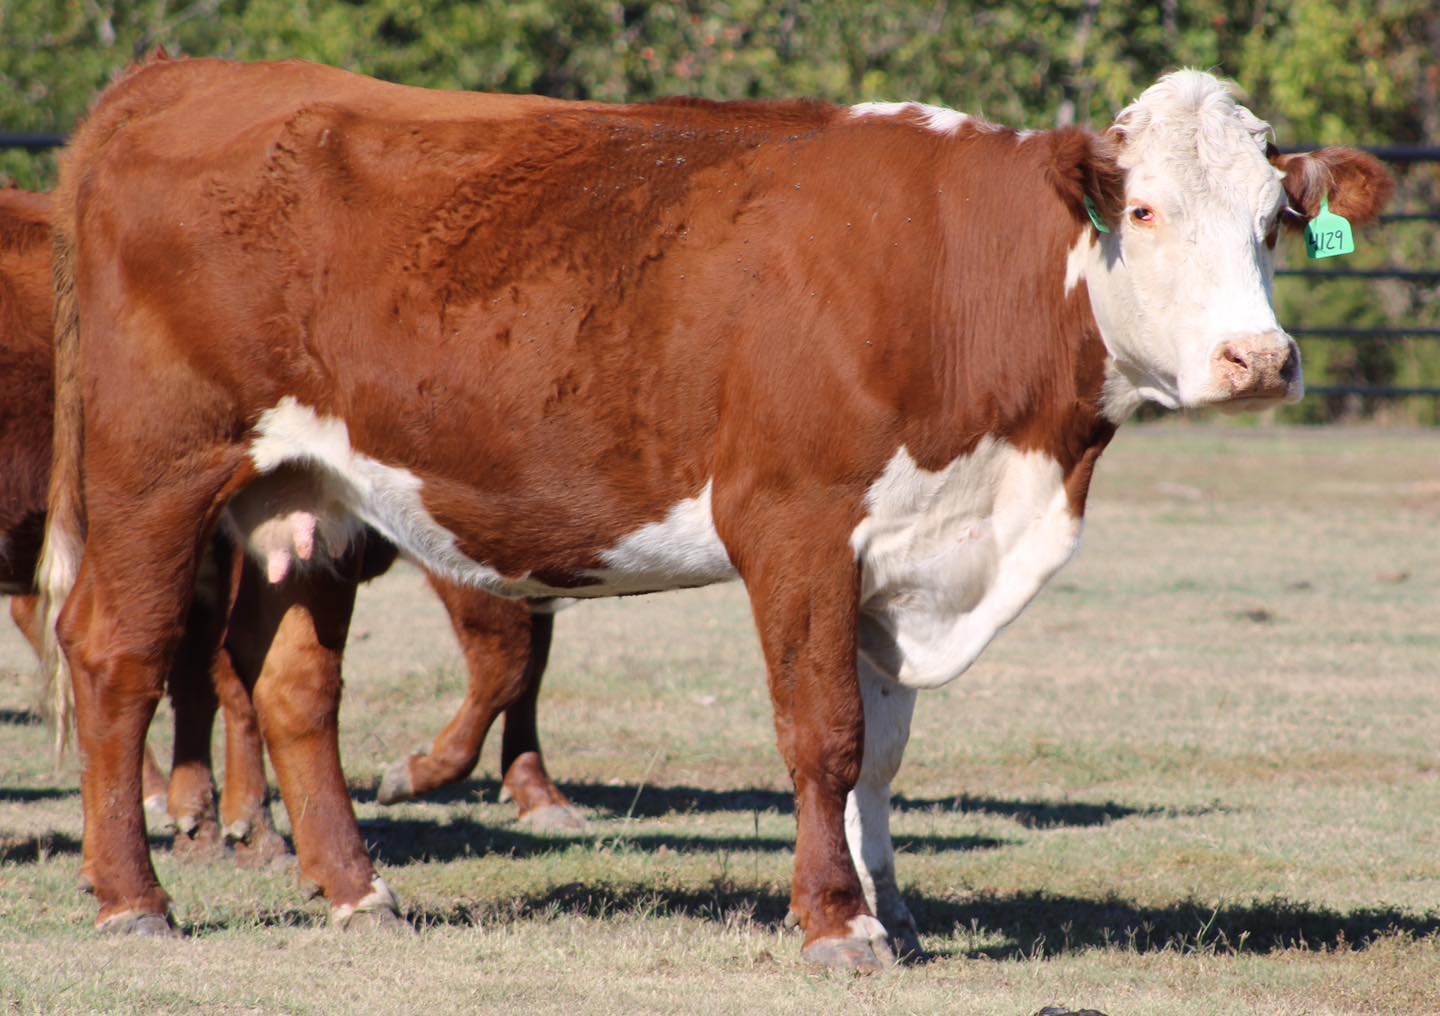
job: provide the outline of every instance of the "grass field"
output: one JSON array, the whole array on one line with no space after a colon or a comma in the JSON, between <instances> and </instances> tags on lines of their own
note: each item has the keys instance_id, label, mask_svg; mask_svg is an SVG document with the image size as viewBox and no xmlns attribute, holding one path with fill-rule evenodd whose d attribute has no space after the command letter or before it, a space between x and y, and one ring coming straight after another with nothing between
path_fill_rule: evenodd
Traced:
<instances>
[{"instance_id":1,"label":"grass field","mask_svg":"<svg viewBox=\"0 0 1440 1016\"><path fill-rule=\"evenodd\" d=\"M301 902L292 875L177 864L162 837L153 846L186 941L103 941L90 930L95 906L74 890L81 826L74 762L53 772L43 729L29 721L27 681L0 679L0 999L6 1012L366 1013L529 1012L937 1012L1029 1014L1050 1003L1131 1013L1440 1013L1440 434L1404 431L1231 429L1173 423L1124 429L1100 465L1080 555L961 681L922 696L895 807L899 873L931 960L873 978L818 972L799 961L799 938L782 930L795 829L743 590L729 587L580 606L561 615L540 718L552 772L595 820L589 835L553 839L527 833L495 799L496 738L473 781L438 801L381 810L373 793L384 763L432 737L458 701L464 678L442 613L414 570L400 569L361 592L342 717L343 753L365 835L419 934L346 936L326 929L324 904ZM0 670L30 671L20 638L7 628L0 638Z\"/></svg>"}]
</instances>

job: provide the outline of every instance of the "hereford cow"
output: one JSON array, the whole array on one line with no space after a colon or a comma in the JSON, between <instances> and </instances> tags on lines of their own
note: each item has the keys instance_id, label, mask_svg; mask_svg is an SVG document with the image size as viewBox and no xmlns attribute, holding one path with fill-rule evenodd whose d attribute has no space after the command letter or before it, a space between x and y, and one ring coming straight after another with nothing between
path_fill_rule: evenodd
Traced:
<instances>
[{"instance_id":1,"label":"hereford cow","mask_svg":"<svg viewBox=\"0 0 1440 1016\"><path fill-rule=\"evenodd\" d=\"M219 654L220 605L228 594L227 564L211 560L202 580L200 601L188 621L187 651L178 656L168 685L176 717L174 780L167 780L150 750L145 751L144 796L150 823L173 826L180 854L208 854L228 838L242 864L267 862L285 849L269 820L260 739L249 698L226 654ZM53 406L50 200L46 195L0 187L0 595L11 595L11 616L39 652L33 577L40 551L50 466ZM503 709L502 786L518 807L521 820L539 829L583 829L584 820L547 776L539 748L535 707L551 634L552 618L545 604L535 609L437 580L431 582L449 614L470 671L470 686L459 713L430 749L390 767L380 796L387 803L419 796L470 774L490 724ZM226 791L216 809L210 745L218 694L226 709ZM394 550L377 540L367 541L362 577L382 574L394 560ZM235 625L230 640L247 656L250 633ZM226 542L219 540L216 552L226 558Z\"/></svg>"},{"instance_id":2,"label":"hereford cow","mask_svg":"<svg viewBox=\"0 0 1440 1016\"><path fill-rule=\"evenodd\" d=\"M780 750L796 786L798 835L791 904L808 959L865 970L885 963L916 934L896 885L888 827L889 784L901 760L916 691L954 680L1075 550L1093 466L1118 424L1146 399L1168 407L1275 405L1302 395L1298 348L1277 323L1270 298L1271 248L1281 221L1304 222L1321 202L1359 222L1379 212L1388 179L1375 161L1350 150L1267 156L1268 128L1207 74L1177 71L1148 90L1106 131L1020 132L922 105L720 104L693 100L626 106L416 90L303 63L243 65L206 60L148 65L105 92L65 155L58 201L58 434L43 587L64 602L57 631L73 670L85 771L86 844L105 929L165 932L169 901L150 868L140 815L140 743L180 628L203 536L228 512L260 559L282 550L297 562L280 582L255 586L268 643L288 664L264 669L253 689L305 874L346 924L396 921L397 902L367 857L339 768L335 722L355 566L319 567L367 524L437 575L508 597L603 596L743 580L765 655Z\"/></svg>"}]
</instances>

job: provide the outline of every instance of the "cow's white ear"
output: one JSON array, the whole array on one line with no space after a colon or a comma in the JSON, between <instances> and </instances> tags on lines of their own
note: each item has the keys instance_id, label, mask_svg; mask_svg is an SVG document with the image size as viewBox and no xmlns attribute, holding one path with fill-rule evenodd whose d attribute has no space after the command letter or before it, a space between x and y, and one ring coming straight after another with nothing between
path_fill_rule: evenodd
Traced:
<instances>
[{"instance_id":1,"label":"cow's white ear","mask_svg":"<svg viewBox=\"0 0 1440 1016\"><path fill-rule=\"evenodd\" d=\"M1283 184L1291 204L1307 221L1319 212L1322 201L1328 199L1330 210L1357 225L1372 221L1382 213L1393 193L1394 183L1390 173L1378 159L1360 150L1343 147L1324 148L1314 152L1282 155L1272 148L1269 153L1270 161L1283 175Z\"/></svg>"}]
</instances>

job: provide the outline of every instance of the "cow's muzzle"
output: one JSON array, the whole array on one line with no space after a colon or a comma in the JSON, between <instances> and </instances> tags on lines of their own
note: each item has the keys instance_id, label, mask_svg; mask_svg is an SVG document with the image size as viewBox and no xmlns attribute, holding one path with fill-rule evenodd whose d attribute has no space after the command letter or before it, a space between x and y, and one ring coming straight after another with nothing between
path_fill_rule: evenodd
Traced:
<instances>
[{"instance_id":1,"label":"cow's muzzle","mask_svg":"<svg viewBox=\"0 0 1440 1016\"><path fill-rule=\"evenodd\" d=\"M1225 341L1217 348L1212 357L1211 366L1213 381L1225 401L1298 401L1303 394L1303 381L1298 347L1291 337L1278 329Z\"/></svg>"}]
</instances>

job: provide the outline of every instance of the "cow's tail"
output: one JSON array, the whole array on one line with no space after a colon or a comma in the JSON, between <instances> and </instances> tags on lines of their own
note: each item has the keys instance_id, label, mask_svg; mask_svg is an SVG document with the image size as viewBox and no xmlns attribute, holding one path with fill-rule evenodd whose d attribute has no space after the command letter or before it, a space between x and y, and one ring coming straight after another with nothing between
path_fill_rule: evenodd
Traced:
<instances>
[{"instance_id":1,"label":"cow's tail","mask_svg":"<svg viewBox=\"0 0 1440 1016\"><path fill-rule=\"evenodd\" d=\"M74 285L74 233L58 213L55 222L54 281L55 311L54 354L55 399L52 466L44 544L36 577L39 595L42 645L42 706L50 724L57 758L66 750L74 715L73 687L67 660L59 645L56 630L57 617L77 579L83 553L86 521L83 493L82 459L84 442L82 390L78 373L79 318Z\"/></svg>"}]
</instances>

